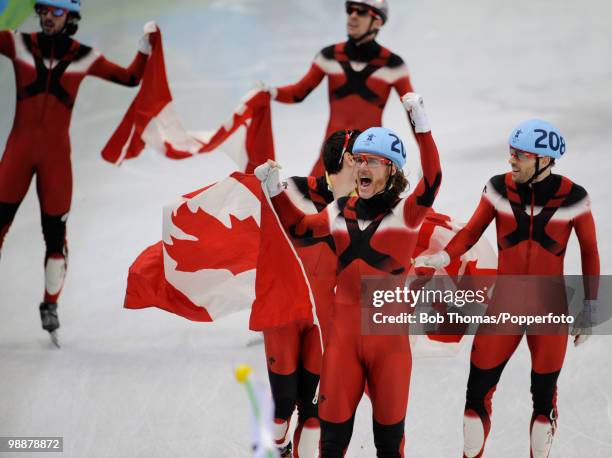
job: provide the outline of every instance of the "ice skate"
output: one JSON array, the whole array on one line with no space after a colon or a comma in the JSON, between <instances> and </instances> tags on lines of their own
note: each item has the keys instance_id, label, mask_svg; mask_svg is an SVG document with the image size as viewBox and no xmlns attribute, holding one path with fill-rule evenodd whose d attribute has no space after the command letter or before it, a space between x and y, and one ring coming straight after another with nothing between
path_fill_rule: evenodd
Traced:
<instances>
[{"instance_id":1,"label":"ice skate","mask_svg":"<svg viewBox=\"0 0 612 458\"><path fill-rule=\"evenodd\" d=\"M56 330L60 327L57 310L57 303L50 303L42 302L39 307L41 317L42 327L45 330L49 332L52 343L57 347L60 348L58 335Z\"/></svg>"}]
</instances>

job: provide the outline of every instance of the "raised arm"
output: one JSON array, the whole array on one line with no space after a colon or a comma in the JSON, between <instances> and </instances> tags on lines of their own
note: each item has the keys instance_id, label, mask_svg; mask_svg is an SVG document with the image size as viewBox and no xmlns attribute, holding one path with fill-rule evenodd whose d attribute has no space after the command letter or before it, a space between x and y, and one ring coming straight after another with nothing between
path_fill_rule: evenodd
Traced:
<instances>
[{"instance_id":1,"label":"raised arm","mask_svg":"<svg viewBox=\"0 0 612 458\"><path fill-rule=\"evenodd\" d=\"M145 68L148 56L139 51L129 67L124 68L108 60L102 55L98 58L90 68L87 74L94 76L122 85L132 87L137 86L141 81Z\"/></svg>"},{"instance_id":2,"label":"raised arm","mask_svg":"<svg viewBox=\"0 0 612 458\"><path fill-rule=\"evenodd\" d=\"M325 75L320 63L322 57L320 52L316 57L306 75L300 79L297 83L279 87L276 88L273 95L276 100L283 103L298 103L304 100L320 83Z\"/></svg>"},{"instance_id":3,"label":"raised arm","mask_svg":"<svg viewBox=\"0 0 612 458\"><path fill-rule=\"evenodd\" d=\"M404 222L409 227L415 227L419 226L432 206L440 186L442 175L438 151L430 129L429 122L424 107L422 97L411 92L402 96L402 102L407 110L411 122L414 127L415 137L419 146L421 164L423 175L414 192L405 199L404 206Z\"/></svg>"},{"instance_id":4,"label":"raised arm","mask_svg":"<svg viewBox=\"0 0 612 458\"><path fill-rule=\"evenodd\" d=\"M409 76L408 70L406 65L400 57L394 54L392 58L389 63L389 65L397 75L397 79L393 83L393 87L397 93L400 98L404 95L408 93L414 92ZM410 123L410 117L407 111L409 121Z\"/></svg>"},{"instance_id":5,"label":"raised arm","mask_svg":"<svg viewBox=\"0 0 612 458\"><path fill-rule=\"evenodd\" d=\"M136 56L130 65L126 69L108 60L101 54L90 68L88 74L94 76L119 84L132 87L137 86L140 82L144 73L148 57L152 51L151 39L160 39L160 35L155 22L151 21L144 25L144 32L139 43L139 50Z\"/></svg>"}]
</instances>

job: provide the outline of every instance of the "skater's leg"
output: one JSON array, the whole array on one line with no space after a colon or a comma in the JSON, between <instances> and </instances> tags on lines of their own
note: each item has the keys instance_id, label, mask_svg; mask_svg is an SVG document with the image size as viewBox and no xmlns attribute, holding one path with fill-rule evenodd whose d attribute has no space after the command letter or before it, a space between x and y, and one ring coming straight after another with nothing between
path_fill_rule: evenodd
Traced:
<instances>
[{"instance_id":1,"label":"skater's leg","mask_svg":"<svg viewBox=\"0 0 612 458\"><path fill-rule=\"evenodd\" d=\"M322 355L319 330L317 326L311 326L302 333L301 360L298 372L298 424L294 433L294 458L313 458L318 456L320 433L320 426L317 405L314 401L318 384L322 361Z\"/></svg>"},{"instance_id":2,"label":"skater's leg","mask_svg":"<svg viewBox=\"0 0 612 458\"><path fill-rule=\"evenodd\" d=\"M318 408L321 427L321 458L338 458L343 457L350 442L353 428L354 416L358 404L362 396L365 384L365 371L359 352L360 345L359 340L361 336L348 334L340 335L332 330L326 345L323 360Z\"/></svg>"},{"instance_id":3,"label":"skater's leg","mask_svg":"<svg viewBox=\"0 0 612 458\"><path fill-rule=\"evenodd\" d=\"M57 303L60 294L64 283L67 265L67 258L68 252L66 240L66 228L67 214L59 215L51 215L42 213L41 216L42 229L46 245L45 262L45 280L44 303Z\"/></svg>"},{"instance_id":4,"label":"skater's leg","mask_svg":"<svg viewBox=\"0 0 612 458\"><path fill-rule=\"evenodd\" d=\"M464 457L470 458L482 456L491 425L492 405L492 398L503 369L520 342L522 335L478 335L474 338L471 355L471 362L466 397L466 402L464 416Z\"/></svg>"},{"instance_id":5,"label":"skater's leg","mask_svg":"<svg viewBox=\"0 0 612 458\"><path fill-rule=\"evenodd\" d=\"M407 409L412 361L410 347L407 336L364 336L364 349L367 371L367 379L373 411L373 424L374 440L377 451L377 458L399 458L404 456L404 423Z\"/></svg>"},{"instance_id":6,"label":"skater's leg","mask_svg":"<svg viewBox=\"0 0 612 458\"><path fill-rule=\"evenodd\" d=\"M561 370L567 346L568 335L529 335L527 339L532 358L531 389L533 404L533 410L530 427L531 458L547 458L551 449L553 437L556 429L556 423L558 415L556 403L557 385L557 380Z\"/></svg>"},{"instance_id":7,"label":"skater's leg","mask_svg":"<svg viewBox=\"0 0 612 458\"><path fill-rule=\"evenodd\" d=\"M0 202L0 257L4 240L4 239L17 212L20 202L14 203Z\"/></svg>"},{"instance_id":8,"label":"skater's leg","mask_svg":"<svg viewBox=\"0 0 612 458\"><path fill-rule=\"evenodd\" d=\"M66 272L67 262L66 224L71 202L72 190L72 174L69 153L69 146L66 145L63 152L57 151L49 155L49 159L42 162L37 172L37 191L41 207L41 220L43 233L46 245L45 264L45 284L44 303L56 303L63 287Z\"/></svg>"},{"instance_id":9,"label":"skater's leg","mask_svg":"<svg viewBox=\"0 0 612 458\"><path fill-rule=\"evenodd\" d=\"M9 138L6 149L3 154L0 163L0 254L4 240L20 204L24 198L27 192L35 170L34 166L29 160L27 152L18 146L17 142L13 141Z\"/></svg>"},{"instance_id":10,"label":"skater's leg","mask_svg":"<svg viewBox=\"0 0 612 458\"><path fill-rule=\"evenodd\" d=\"M264 331L264 341L270 385L275 406L273 435L277 445L282 446L287 442L287 435L290 419L296 404L298 389L298 368L301 342L300 327L294 323L283 327Z\"/></svg>"}]
</instances>

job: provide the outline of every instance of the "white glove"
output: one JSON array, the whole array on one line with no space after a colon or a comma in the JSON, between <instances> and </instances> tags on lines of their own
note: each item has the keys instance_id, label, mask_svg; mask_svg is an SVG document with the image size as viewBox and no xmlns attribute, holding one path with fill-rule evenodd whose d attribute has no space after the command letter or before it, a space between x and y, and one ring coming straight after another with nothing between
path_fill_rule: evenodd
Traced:
<instances>
[{"instance_id":1,"label":"white glove","mask_svg":"<svg viewBox=\"0 0 612 458\"><path fill-rule=\"evenodd\" d=\"M149 39L150 34L154 33L157 29L157 24L153 21L149 21L144 25L143 30L143 36L140 38L138 48L140 52L146 55L150 55L152 51L152 46Z\"/></svg>"},{"instance_id":2,"label":"white glove","mask_svg":"<svg viewBox=\"0 0 612 458\"><path fill-rule=\"evenodd\" d=\"M429 120L425 110L422 96L416 93L405 93L401 98L402 104L408 113L410 120L414 127L416 133L425 133L431 131Z\"/></svg>"},{"instance_id":3,"label":"white glove","mask_svg":"<svg viewBox=\"0 0 612 458\"><path fill-rule=\"evenodd\" d=\"M596 300L585 300L584 303L583 310L578 315L572 329L571 334L574 338L574 344L576 347L587 341L592 334L592 327L596 324L596 319L598 306Z\"/></svg>"},{"instance_id":4,"label":"white glove","mask_svg":"<svg viewBox=\"0 0 612 458\"><path fill-rule=\"evenodd\" d=\"M257 91L268 92L270 95L272 100L276 99L277 93L278 92L276 88L268 85L262 81L257 81L255 84L255 88Z\"/></svg>"},{"instance_id":5,"label":"white glove","mask_svg":"<svg viewBox=\"0 0 612 458\"><path fill-rule=\"evenodd\" d=\"M255 168L254 173L259 180L265 184L269 196L273 197L283 192L284 188L281 183L279 175L280 165L274 161L268 160L266 163L262 164Z\"/></svg>"},{"instance_id":6,"label":"white glove","mask_svg":"<svg viewBox=\"0 0 612 458\"><path fill-rule=\"evenodd\" d=\"M447 266L450 262L450 257L446 251L443 250L434 254L430 255L419 256L413 260L414 267L427 267L434 268L437 270L441 269Z\"/></svg>"}]
</instances>

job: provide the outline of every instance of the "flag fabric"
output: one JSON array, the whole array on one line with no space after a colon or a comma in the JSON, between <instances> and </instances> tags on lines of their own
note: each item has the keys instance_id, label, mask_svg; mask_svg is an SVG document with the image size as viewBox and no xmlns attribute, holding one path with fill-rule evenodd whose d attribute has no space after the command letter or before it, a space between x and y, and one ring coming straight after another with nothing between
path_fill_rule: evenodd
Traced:
<instances>
[{"instance_id":1,"label":"flag fabric","mask_svg":"<svg viewBox=\"0 0 612 458\"><path fill-rule=\"evenodd\" d=\"M151 35L152 52L147 63L140 88L124 117L102 151L102 156L105 160L114 164L120 164L125 160L137 157L146 146L172 159L182 159L215 150L231 136L239 137L237 141L223 149L237 164L241 170L252 172L256 166L270 159L274 159L274 149L271 118L270 95L267 91L251 91L244 97L227 122L211 134L201 133L190 133L185 130L174 108L166 72L161 32L157 29Z\"/></svg>"},{"instance_id":2,"label":"flag fabric","mask_svg":"<svg viewBox=\"0 0 612 458\"><path fill-rule=\"evenodd\" d=\"M163 240L148 248L137 258L130 268L124 307L131 309L157 307L194 321L213 321L236 311L251 309L250 326L251 330L262 330L305 320L313 320L311 295L303 268L262 190L261 184L255 176L235 172L230 177L186 196L179 203L164 208Z\"/></svg>"},{"instance_id":3,"label":"flag fabric","mask_svg":"<svg viewBox=\"0 0 612 458\"><path fill-rule=\"evenodd\" d=\"M36 0L0 0L0 30L14 29L20 26L29 16L33 14L33 8Z\"/></svg>"},{"instance_id":4,"label":"flag fabric","mask_svg":"<svg viewBox=\"0 0 612 458\"><path fill-rule=\"evenodd\" d=\"M465 225L444 214L432 211L425 219L419 231L417 243L413 257L435 253L443 250L450 241ZM497 265L497 256L486 237L481 237L477 243L460 257L451 259L450 264L438 273L453 276L473 275L492 276L496 275Z\"/></svg>"},{"instance_id":5,"label":"flag fabric","mask_svg":"<svg viewBox=\"0 0 612 458\"><path fill-rule=\"evenodd\" d=\"M433 275L448 275L448 280L453 282L456 287L465 279L481 276L485 282L481 286L492 286L491 282L497 271L497 255L486 237L481 237L477 243L460 257L451 259L450 264L440 271L428 268L416 268L416 273L425 277ZM419 235L413 257L435 253L443 250L453 237L463 228L464 224L457 222L450 216L432 211L425 219L419 231ZM411 340L416 354L433 354L437 356L448 353L448 349L431 348L429 341L442 342L448 344L459 343L463 336L464 326L456 326L452 329L458 334L449 334L450 329L438 330L439 333L428 334L428 339L420 340L414 336ZM440 313L446 313L446 304L432 304L433 308Z\"/></svg>"}]
</instances>

